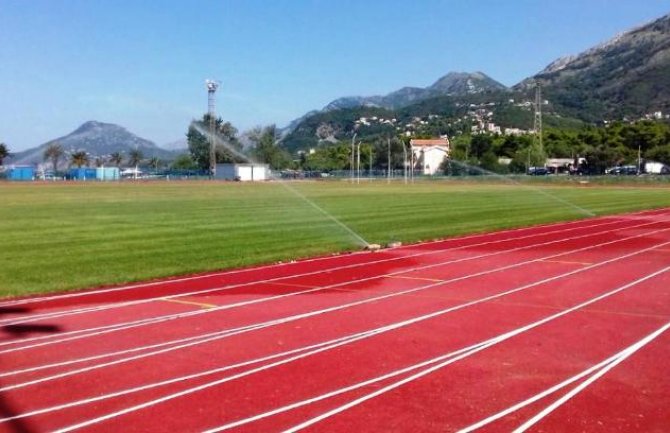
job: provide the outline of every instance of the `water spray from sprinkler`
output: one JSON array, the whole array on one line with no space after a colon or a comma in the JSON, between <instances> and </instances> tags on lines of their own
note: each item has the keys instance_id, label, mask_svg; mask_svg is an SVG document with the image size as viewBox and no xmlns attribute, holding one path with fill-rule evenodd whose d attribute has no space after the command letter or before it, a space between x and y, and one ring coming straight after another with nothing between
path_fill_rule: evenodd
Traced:
<instances>
[{"instance_id":1,"label":"water spray from sprinkler","mask_svg":"<svg viewBox=\"0 0 670 433\"><path fill-rule=\"evenodd\" d=\"M358 245L372 251L376 249L370 247L376 244L369 244L364 238L347 226L334 216L329 213L314 202L279 178L272 177L287 190L302 200L345 231ZM193 121L191 125L197 131L217 144L222 146L229 152L238 159L245 161L252 164L258 163L252 158L236 149L226 140L215 133L211 134L197 122Z\"/></svg>"},{"instance_id":2,"label":"water spray from sprinkler","mask_svg":"<svg viewBox=\"0 0 670 433\"><path fill-rule=\"evenodd\" d=\"M492 176L521 187L537 192L553 200L561 203L587 216L592 217L597 215L592 212L571 202L537 187L530 186L516 181L510 178L476 166L473 166L453 159L449 162L467 170L472 170L483 174Z\"/></svg>"}]
</instances>

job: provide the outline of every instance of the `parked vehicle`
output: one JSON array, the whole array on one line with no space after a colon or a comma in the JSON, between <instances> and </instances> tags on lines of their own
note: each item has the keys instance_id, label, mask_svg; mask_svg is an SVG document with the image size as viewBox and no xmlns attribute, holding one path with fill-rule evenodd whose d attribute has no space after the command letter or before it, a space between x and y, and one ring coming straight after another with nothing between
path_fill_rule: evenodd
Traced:
<instances>
[{"instance_id":1,"label":"parked vehicle","mask_svg":"<svg viewBox=\"0 0 670 433\"><path fill-rule=\"evenodd\" d=\"M624 166L619 166L610 168L605 171L605 174L614 175L635 175L639 174L638 167L633 165L628 165Z\"/></svg>"},{"instance_id":2,"label":"parked vehicle","mask_svg":"<svg viewBox=\"0 0 670 433\"><path fill-rule=\"evenodd\" d=\"M529 167L528 171L527 172L528 175L541 176L547 175L549 174L549 170L545 167Z\"/></svg>"}]
</instances>

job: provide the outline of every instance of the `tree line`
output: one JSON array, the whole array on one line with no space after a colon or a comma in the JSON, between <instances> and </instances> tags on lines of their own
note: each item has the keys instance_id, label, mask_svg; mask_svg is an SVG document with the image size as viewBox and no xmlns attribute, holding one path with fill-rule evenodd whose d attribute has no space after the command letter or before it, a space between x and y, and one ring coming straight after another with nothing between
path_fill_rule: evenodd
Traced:
<instances>
[{"instance_id":1,"label":"tree line","mask_svg":"<svg viewBox=\"0 0 670 433\"><path fill-rule=\"evenodd\" d=\"M636 165L638 157L670 165L670 125L666 122L645 120L632 123L617 122L599 126L587 125L577 129L546 128L542 137L542 146L536 135L462 134L451 137L451 152L449 161L444 163L442 168L446 174L462 174L470 171L462 167L473 167L497 173L523 173L530 166L543 166L548 158L570 159L576 162L585 160L581 168L582 172L590 174L603 174L606 168L627 164ZM276 126L258 127L240 136L231 123L218 118L214 122L217 162L246 162L251 161L269 164L274 170L295 169L322 171L348 170L352 168L352 139L356 156L360 152L360 165L362 169L381 170L402 168L410 138L403 136L394 136L391 130L372 136L366 136L364 140L355 140L353 135L343 140L331 141L323 140L313 148L291 155L283 148ZM202 119L190 125L187 135L189 154L178 158L174 165L206 170L209 166L209 118L206 114ZM427 136L419 135L414 138L434 138Z\"/></svg>"},{"instance_id":2,"label":"tree line","mask_svg":"<svg viewBox=\"0 0 670 433\"><path fill-rule=\"evenodd\" d=\"M670 165L670 124L663 122L646 120L633 123L615 122L611 124L599 126L586 126L577 130L548 129L544 131L540 148L538 138L533 134L517 136L483 135L462 135L451 140L452 150L451 159L497 173L524 172L529 166L543 166L547 158L573 159L576 165L582 158L586 161L579 168L584 173L597 175L604 173L607 168L624 165L637 165L638 159L651 160ZM510 164L501 164L501 158L511 160Z\"/></svg>"}]
</instances>

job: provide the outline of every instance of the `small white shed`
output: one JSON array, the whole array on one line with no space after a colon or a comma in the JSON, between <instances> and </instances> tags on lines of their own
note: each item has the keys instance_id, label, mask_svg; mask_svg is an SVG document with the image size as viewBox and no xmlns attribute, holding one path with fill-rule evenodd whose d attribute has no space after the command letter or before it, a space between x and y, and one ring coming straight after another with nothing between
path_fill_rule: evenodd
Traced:
<instances>
[{"instance_id":1,"label":"small white shed","mask_svg":"<svg viewBox=\"0 0 670 433\"><path fill-rule=\"evenodd\" d=\"M269 166L266 164L241 164L243 163L236 164L227 163L223 164L217 164L216 169L216 179L228 180L251 181L264 181L269 179L270 173Z\"/></svg>"}]
</instances>

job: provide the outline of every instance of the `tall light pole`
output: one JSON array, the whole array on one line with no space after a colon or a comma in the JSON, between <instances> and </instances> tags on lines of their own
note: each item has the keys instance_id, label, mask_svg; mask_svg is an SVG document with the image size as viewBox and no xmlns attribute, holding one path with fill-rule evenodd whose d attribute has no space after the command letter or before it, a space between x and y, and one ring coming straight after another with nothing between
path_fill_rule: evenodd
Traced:
<instances>
[{"instance_id":1,"label":"tall light pole","mask_svg":"<svg viewBox=\"0 0 670 433\"><path fill-rule=\"evenodd\" d=\"M372 172L373 168L373 147L371 144L370 148L369 161L369 177L371 180L373 176Z\"/></svg>"},{"instance_id":2,"label":"tall light pole","mask_svg":"<svg viewBox=\"0 0 670 433\"><path fill-rule=\"evenodd\" d=\"M355 150L354 150L356 135L357 137L357 133L354 133L354 134L351 141L351 148L350 169L350 178L352 185L354 182L354 166Z\"/></svg>"},{"instance_id":3,"label":"tall light pole","mask_svg":"<svg viewBox=\"0 0 670 433\"><path fill-rule=\"evenodd\" d=\"M390 138L387 138L387 183L390 183L391 177L391 142Z\"/></svg>"},{"instance_id":4,"label":"tall light pole","mask_svg":"<svg viewBox=\"0 0 670 433\"><path fill-rule=\"evenodd\" d=\"M407 184L408 165L407 156L407 151L405 143L403 141L403 169L404 183Z\"/></svg>"},{"instance_id":5,"label":"tall light pole","mask_svg":"<svg viewBox=\"0 0 670 433\"><path fill-rule=\"evenodd\" d=\"M361 142L359 141L357 145L357 184L360 184L360 176L361 172L360 165L360 150Z\"/></svg>"},{"instance_id":6,"label":"tall light pole","mask_svg":"<svg viewBox=\"0 0 670 433\"><path fill-rule=\"evenodd\" d=\"M210 145L209 154L209 159L210 175L212 179L216 177L216 163L215 140L216 109L215 106L215 94L220 84L218 81L207 79L205 82L208 93L208 105L209 127L209 141Z\"/></svg>"},{"instance_id":7,"label":"tall light pole","mask_svg":"<svg viewBox=\"0 0 670 433\"><path fill-rule=\"evenodd\" d=\"M541 84L538 80L536 83L535 92L534 129L538 142L540 154L543 155L544 151L543 146L543 139L542 104L542 99Z\"/></svg>"}]
</instances>

